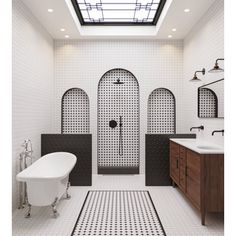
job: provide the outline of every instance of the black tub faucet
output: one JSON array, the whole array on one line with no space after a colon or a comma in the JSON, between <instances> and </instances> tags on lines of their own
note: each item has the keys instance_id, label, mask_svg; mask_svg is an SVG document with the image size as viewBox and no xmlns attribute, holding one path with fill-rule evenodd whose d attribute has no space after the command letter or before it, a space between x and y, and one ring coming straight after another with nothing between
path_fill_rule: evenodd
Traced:
<instances>
[{"instance_id":1,"label":"black tub faucet","mask_svg":"<svg viewBox=\"0 0 236 236\"><path fill-rule=\"evenodd\" d=\"M191 131L194 129L198 129L200 132L200 130L204 130L204 126L202 125L198 127L191 127L190 130Z\"/></svg>"},{"instance_id":2,"label":"black tub faucet","mask_svg":"<svg viewBox=\"0 0 236 236\"><path fill-rule=\"evenodd\" d=\"M216 133L222 133L222 136L224 136L224 129L220 130L215 130L212 132L212 136Z\"/></svg>"}]
</instances>

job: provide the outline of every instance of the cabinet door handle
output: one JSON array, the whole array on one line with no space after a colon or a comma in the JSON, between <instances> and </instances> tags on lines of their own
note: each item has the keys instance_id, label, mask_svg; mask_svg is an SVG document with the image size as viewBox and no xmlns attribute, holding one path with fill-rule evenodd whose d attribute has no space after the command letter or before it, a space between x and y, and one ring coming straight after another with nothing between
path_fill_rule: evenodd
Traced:
<instances>
[{"instance_id":1,"label":"cabinet door handle","mask_svg":"<svg viewBox=\"0 0 236 236\"><path fill-rule=\"evenodd\" d=\"M187 166L185 166L185 175L187 178Z\"/></svg>"},{"instance_id":2,"label":"cabinet door handle","mask_svg":"<svg viewBox=\"0 0 236 236\"><path fill-rule=\"evenodd\" d=\"M176 167L178 170L179 163L178 162L178 158L176 161Z\"/></svg>"}]
</instances>

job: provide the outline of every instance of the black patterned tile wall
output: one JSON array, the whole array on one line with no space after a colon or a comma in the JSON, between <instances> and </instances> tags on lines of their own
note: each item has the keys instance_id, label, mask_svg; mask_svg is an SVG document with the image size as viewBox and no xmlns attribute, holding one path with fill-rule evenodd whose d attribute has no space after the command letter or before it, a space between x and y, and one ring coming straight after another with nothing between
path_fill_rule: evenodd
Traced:
<instances>
[{"instance_id":1,"label":"black patterned tile wall","mask_svg":"<svg viewBox=\"0 0 236 236\"><path fill-rule=\"evenodd\" d=\"M202 118L207 117L205 118L213 117L211 118L217 117L217 98L215 94L211 89L206 88L202 88L198 90L199 94L198 93L199 99L199 112L198 116Z\"/></svg>"},{"instance_id":2,"label":"black patterned tile wall","mask_svg":"<svg viewBox=\"0 0 236 236\"><path fill-rule=\"evenodd\" d=\"M175 125L175 119L176 121L175 112L175 98L171 91L167 89L163 88L157 88L149 95L148 102L148 133L159 134L168 134L175 133L176 128Z\"/></svg>"},{"instance_id":3,"label":"black patterned tile wall","mask_svg":"<svg viewBox=\"0 0 236 236\"><path fill-rule=\"evenodd\" d=\"M89 133L89 99L87 95L82 89L78 88L72 88L65 92L62 99L62 133L67 134L78 134Z\"/></svg>"},{"instance_id":4,"label":"black patterned tile wall","mask_svg":"<svg viewBox=\"0 0 236 236\"><path fill-rule=\"evenodd\" d=\"M70 174L69 178L71 185L76 186L92 186L92 135L90 134L41 134L41 155L45 155L49 153L56 152L69 152L73 154L77 157L77 161L75 166Z\"/></svg>"},{"instance_id":5,"label":"black patterned tile wall","mask_svg":"<svg viewBox=\"0 0 236 236\"><path fill-rule=\"evenodd\" d=\"M134 75L128 71L123 69L113 69L104 74L99 83L98 92L98 168L100 174L105 168L119 172L123 168L131 169L134 168L138 170L139 166L139 85ZM115 120L117 124L116 128L111 128L109 124L111 120ZM122 123L122 127L120 127L121 121Z\"/></svg>"}]
</instances>

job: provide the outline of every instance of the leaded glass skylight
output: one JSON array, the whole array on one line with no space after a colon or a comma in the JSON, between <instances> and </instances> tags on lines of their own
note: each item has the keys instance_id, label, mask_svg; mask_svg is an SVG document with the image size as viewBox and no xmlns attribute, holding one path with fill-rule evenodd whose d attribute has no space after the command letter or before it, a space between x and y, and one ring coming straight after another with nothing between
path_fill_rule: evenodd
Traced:
<instances>
[{"instance_id":1,"label":"leaded glass skylight","mask_svg":"<svg viewBox=\"0 0 236 236\"><path fill-rule=\"evenodd\" d=\"M160 15L165 4L166 0L71 0L81 25L155 25L157 22Z\"/></svg>"}]
</instances>

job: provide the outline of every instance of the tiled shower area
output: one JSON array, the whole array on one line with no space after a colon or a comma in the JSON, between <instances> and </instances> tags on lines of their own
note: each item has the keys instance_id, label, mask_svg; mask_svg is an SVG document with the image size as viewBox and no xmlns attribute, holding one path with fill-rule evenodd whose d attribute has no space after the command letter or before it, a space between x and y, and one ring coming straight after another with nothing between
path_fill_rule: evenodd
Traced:
<instances>
[{"instance_id":1,"label":"tiled shower area","mask_svg":"<svg viewBox=\"0 0 236 236\"><path fill-rule=\"evenodd\" d=\"M99 82L98 89L98 173L102 174L107 173L119 174L124 173L130 174L128 173L139 174L139 147L140 143L139 138L140 133L139 128L140 127L139 120L139 85L137 80L132 73L123 69L114 69L104 74ZM116 122L115 127L111 127L108 123L112 121Z\"/></svg>"}]
</instances>

